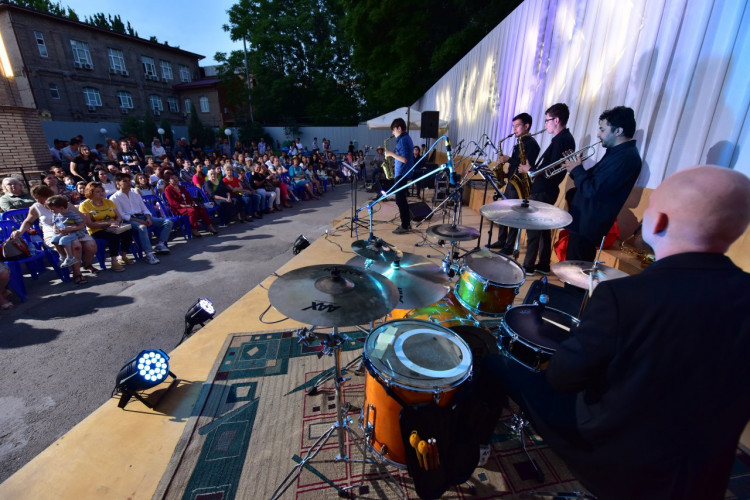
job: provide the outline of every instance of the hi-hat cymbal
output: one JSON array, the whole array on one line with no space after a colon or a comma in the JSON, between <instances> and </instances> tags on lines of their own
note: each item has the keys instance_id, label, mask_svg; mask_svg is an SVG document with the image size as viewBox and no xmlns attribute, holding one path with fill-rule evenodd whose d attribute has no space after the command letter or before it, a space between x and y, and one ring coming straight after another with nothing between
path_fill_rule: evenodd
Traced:
<instances>
[{"instance_id":1,"label":"hi-hat cymbal","mask_svg":"<svg viewBox=\"0 0 750 500\"><path fill-rule=\"evenodd\" d=\"M352 250L358 255L367 259L379 262L391 262L402 257L402 252L395 247L386 242L380 238L376 238L372 240L357 240L351 244Z\"/></svg>"},{"instance_id":2,"label":"hi-hat cymbal","mask_svg":"<svg viewBox=\"0 0 750 500\"><path fill-rule=\"evenodd\" d=\"M409 253L404 253L402 260L389 263L375 262L368 268L383 275L395 284L398 289L400 296L397 308L402 309L412 309L431 305L441 300L449 292L449 277L443 272L441 267L423 257Z\"/></svg>"},{"instance_id":3,"label":"hi-hat cymbal","mask_svg":"<svg viewBox=\"0 0 750 500\"><path fill-rule=\"evenodd\" d=\"M585 261L564 261L553 264L551 267L552 272L563 282L584 289L588 289L590 277L595 285L603 281L620 278L628 276L628 274L620 270L600 263L594 269L594 263Z\"/></svg>"},{"instance_id":4,"label":"hi-hat cymbal","mask_svg":"<svg viewBox=\"0 0 750 500\"><path fill-rule=\"evenodd\" d=\"M442 225L429 226L426 232L428 235L440 240L455 241L471 241L479 238L480 234L478 230L470 227L459 225L454 226L450 224L440 224Z\"/></svg>"},{"instance_id":5,"label":"hi-hat cymbal","mask_svg":"<svg viewBox=\"0 0 750 500\"><path fill-rule=\"evenodd\" d=\"M305 267L293 270L277 278L268 291L269 302L281 313L300 322L318 326L349 326L367 323L384 316L396 307L399 297L399 292L395 284L379 273L351 266L330 264L324 264Z\"/></svg>"},{"instance_id":6,"label":"hi-hat cymbal","mask_svg":"<svg viewBox=\"0 0 750 500\"><path fill-rule=\"evenodd\" d=\"M506 199L496 201L485 205L480 208L480 213L489 220L498 224L515 228L536 230L553 229L565 227L572 222L572 216L567 212L553 205L533 200Z\"/></svg>"}]
</instances>

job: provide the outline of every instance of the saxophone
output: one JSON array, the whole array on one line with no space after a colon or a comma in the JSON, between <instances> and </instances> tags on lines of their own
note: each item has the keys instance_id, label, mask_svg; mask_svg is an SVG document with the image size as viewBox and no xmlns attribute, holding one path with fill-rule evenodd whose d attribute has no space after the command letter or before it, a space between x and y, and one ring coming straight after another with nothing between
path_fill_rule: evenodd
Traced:
<instances>
[{"instance_id":1,"label":"saxophone","mask_svg":"<svg viewBox=\"0 0 750 500\"><path fill-rule=\"evenodd\" d=\"M528 174L520 172L517 167L515 174L508 181L515 189L520 199L528 199L530 195L531 185L531 181ZM523 143L523 139L536 134L525 134L518 138L519 156L520 160L519 165L526 163L527 160Z\"/></svg>"},{"instance_id":2,"label":"saxophone","mask_svg":"<svg viewBox=\"0 0 750 500\"><path fill-rule=\"evenodd\" d=\"M386 156L385 159L381 165L387 180L392 180L395 176L395 162L394 158ZM384 141L384 150L387 150L387 143L395 137L392 135Z\"/></svg>"}]
</instances>

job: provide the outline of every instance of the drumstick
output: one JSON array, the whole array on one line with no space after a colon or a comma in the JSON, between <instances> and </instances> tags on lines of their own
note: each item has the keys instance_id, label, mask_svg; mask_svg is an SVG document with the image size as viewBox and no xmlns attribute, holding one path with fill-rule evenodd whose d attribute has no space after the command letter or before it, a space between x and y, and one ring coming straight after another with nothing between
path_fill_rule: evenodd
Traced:
<instances>
[{"instance_id":1,"label":"drumstick","mask_svg":"<svg viewBox=\"0 0 750 500\"><path fill-rule=\"evenodd\" d=\"M555 326L559 328L569 332L570 331L570 327L564 325L549 319L545 317L542 317L543 320L554 325Z\"/></svg>"}]
</instances>

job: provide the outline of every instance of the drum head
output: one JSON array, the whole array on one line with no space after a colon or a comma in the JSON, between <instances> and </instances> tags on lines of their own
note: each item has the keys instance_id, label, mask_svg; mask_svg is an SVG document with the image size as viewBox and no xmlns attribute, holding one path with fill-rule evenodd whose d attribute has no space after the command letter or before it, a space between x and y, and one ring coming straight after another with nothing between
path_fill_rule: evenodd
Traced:
<instances>
[{"instance_id":1,"label":"drum head","mask_svg":"<svg viewBox=\"0 0 750 500\"><path fill-rule=\"evenodd\" d=\"M485 249L470 255L465 258L465 266L472 271L486 280L509 287L516 287L522 285L525 280L525 273L522 267L514 260L506 256L495 253Z\"/></svg>"},{"instance_id":2,"label":"drum head","mask_svg":"<svg viewBox=\"0 0 750 500\"><path fill-rule=\"evenodd\" d=\"M404 319L389 322L381 325L370 333L365 342L364 349L365 360L376 376L401 386L424 391L431 391L435 388L449 388L457 386L469 376L472 363L472 356L469 346L456 334L448 329L426 321L418 320Z\"/></svg>"},{"instance_id":3,"label":"drum head","mask_svg":"<svg viewBox=\"0 0 750 500\"><path fill-rule=\"evenodd\" d=\"M570 331L578 325L579 321L575 318L563 312L546 306L541 314L540 305L522 305L511 308L505 313L504 322L514 333L529 343L554 351L562 341L570 337Z\"/></svg>"}]
</instances>

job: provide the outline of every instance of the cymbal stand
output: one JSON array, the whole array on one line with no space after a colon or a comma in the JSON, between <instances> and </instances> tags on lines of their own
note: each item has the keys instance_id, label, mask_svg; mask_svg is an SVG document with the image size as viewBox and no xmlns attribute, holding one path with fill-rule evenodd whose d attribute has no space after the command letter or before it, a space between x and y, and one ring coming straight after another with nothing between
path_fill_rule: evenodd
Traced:
<instances>
[{"instance_id":1,"label":"cymbal stand","mask_svg":"<svg viewBox=\"0 0 750 500\"><path fill-rule=\"evenodd\" d=\"M365 464L372 464L377 467L380 477L384 479L388 487L405 498L406 494L402 489L398 492L391 482L398 484L396 478L386 470L382 463L372 458L368 459L366 448L363 444L364 438L357 433L351 425L352 421L345 413L349 408L343 402L342 386L349 379L342 376L341 361L341 346L349 337L340 333L338 327L334 327L331 334L326 334L321 341L325 347L321 355L328 355L334 358L336 420L330 428L317 439L304 456L290 471L274 491L271 498L273 500L279 499L300 475L304 467L314 459L335 433L338 444L338 453L332 462L358 463L362 463L362 472L359 486L363 485L365 473ZM362 455L363 459L353 459L347 456L345 448L345 443L347 436ZM337 487L340 496L348 496L351 489L358 485L351 485L346 487ZM319 462L331 462L330 460L319 460Z\"/></svg>"},{"instance_id":2,"label":"cymbal stand","mask_svg":"<svg viewBox=\"0 0 750 500\"><path fill-rule=\"evenodd\" d=\"M602 239L596 256L592 268L587 271L589 278L588 289L584 296L578 315L578 318L580 318L586 306L589 299L593 293L594 289L594 278L598 281L599 265L603 263L600 259L606 235Z\"/></svg>"},{"instance_id":3,"label":"cymbal stand","mask_svg":"<svg viewBox=\"0 0 750 500\"><path fill-rule=\"evenodd\" d=\"M499 189L505 185L505 182L500 186L498 186L493 174L488 168L486 163L479 165L475 165L476 170L485 181L483 196L482 201L486 200L488 185L491 184L496 193L493 196L493 201L496 201L500 198L507 199L503 192ZM491 220L489 223L488 240L487 245L492 244L492 236L494 224ZM479 233L481 234L483 226L484 218L480 210L480 218ZM476 250L479 250L481 246L481 236L477 241Z\"/></svg>"},{"instance_id":4,"label":"cymbal stand","mask_svg":"<svg viewBox=\"0 0 750 500\"><path fill-rule=\"evenodd\" d=\"M342 374L352 370L353 373L361 375L363 366L363 358L361 353L341 369ZM330 372L317 380L313 386L307 392L308 395L316 395L320 386L334 378L334 372ZM358 325L355 327L367 334L373 329L373 322L371 322L369 330ZM301 336L299 330L297 334L300 338L299 343L304 342L303 338L304 332ZM314 325L310 330L315 329ZM307 330L304 327L302 331ZM351 369L356 366L354 370Z\"/></svg>"}]
</instances>

